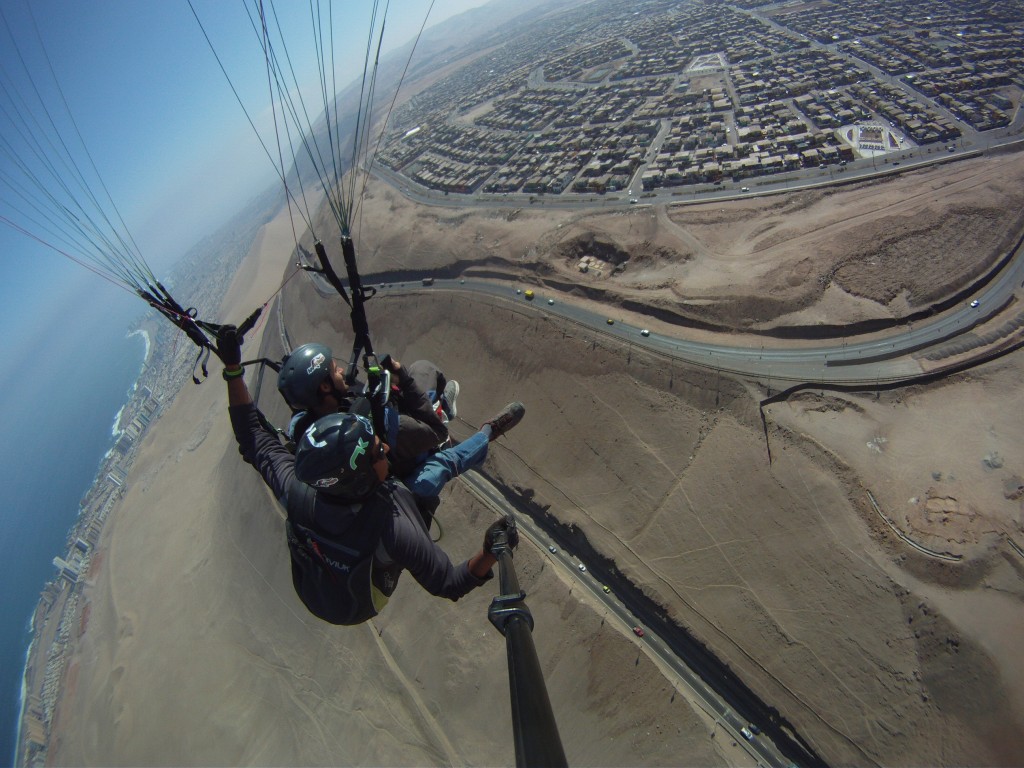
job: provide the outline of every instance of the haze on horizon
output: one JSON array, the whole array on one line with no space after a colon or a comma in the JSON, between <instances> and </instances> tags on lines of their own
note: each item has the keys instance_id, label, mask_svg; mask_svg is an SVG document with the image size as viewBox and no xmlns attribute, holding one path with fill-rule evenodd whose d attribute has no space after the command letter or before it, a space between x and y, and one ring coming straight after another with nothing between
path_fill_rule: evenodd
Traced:
<instances>
[{"instance_id":1,"label":"haze on horizon","mask_svg":"<svg viewBox=\"0 0 1024 768\"><path fill-rule=\"evenodd\" d=\"M277 172L245 115L248 111L270 153L275 153L273 123L262 50L243 6L200 0L192 2L202 27L186 3L135 3L130 0L112 0L99 6L83 6L63 0L15 1L0 11L0 59L4 83L27 95L38 88L47 111L52 111L72 154L87 169L92 165L111 197L102 210L121 216L147 262L161 278L193 245L277 182ZM0 322L6 332L0 341L0 380L6 379L9 367L47 328L58 324L66 306L79 302L93 303L105 313L122 306L127 313L146 311L135 295L103 282L49 247L0 222L0 249L6 256L5 280L0 288ZM483 4L485 0L393 0L389 5L383 52L408 44L425 22L430 26ZM276 12L294 69L315 89L317 79L313 45L306 44L309 10L277 7ZM346 84L362 74L364 49L371 20L369 6L345 24L346 46L335 36L337 82ZM14 217L7 205L18 198L6 182L0 189L0 215ZM50 231L38 225L27 227L31 236L66 250ZM10 180L14 151L0 152L0 180ZM210 48L211 43L230 79L230 85ZM82 138L75 140L68 113Z\"/></svg>"}]
</instances>

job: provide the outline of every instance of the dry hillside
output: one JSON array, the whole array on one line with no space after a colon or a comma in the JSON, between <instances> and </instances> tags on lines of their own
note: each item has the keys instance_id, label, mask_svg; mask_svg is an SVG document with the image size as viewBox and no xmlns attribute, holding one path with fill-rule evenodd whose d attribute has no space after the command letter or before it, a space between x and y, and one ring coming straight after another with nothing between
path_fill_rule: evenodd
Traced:
<instances>
[{"instance_id":1,"label":"dry hillside","mask_svg":"<svg viewBox=\"0 0 1024 768\"><path fill-rule=\"evenodd\" d=\"M935 384L879 393L808 392L760 411L758 387L560 322L533 305L436 290L377 297L368 308L375 346L404 360L432 358L463 385L456 432L467 434L511 398L527 403L527 418L492 450L485 472L591 566L591 577L557 568L546 551L524 541L515 562L536 619L535 640L571 765L744 765L750 762L647 654L627 628L610 621L577 580L598 577L666 615L702 642L828 764L1014 765L1024 750L1024 668L1018 647L1024 622L1024 559L1008 542L1024 544L1019 479L1024 473L1024 408L1019 351ZM92 619L78 643L73 688L64 702L54 764L510 764L513 760L503 642L484 617L493 589L483 588L455 605L431 598L407 578L380 619L357 629L330 628L305 615L290 588L280 512L232 446L220 381L185 390L148 438L126 499L104 532L106 556L91 588ZM671 210L636 207L583 215L532 208L468 211L413 206L385 186L373 185L363 209L360 249L364 273L477 274L564 289L563 300L600 301L657 329L708 337L724 327L742 344L745 330L898 318L955 293L997 261L1021 229L1023 157L1010 155L911 172L883 182ZM343 304L322 298L303 275L288 281L279 299L292 340L325 340L343 357L352 343ZM278 220L245 263L227 304L238 314L276 289L292 247ZM457 557L473 550L492 514L456 480L443 497L444 546ZM960 560L938 559L913 548L882 520L871 498L905 537ZM261 398L273 420L286 416L270 386ZM281 352L273 313L263 342L269 354ZM601 262L580 273L584 255Z\"/></svg>"}]
</instances>

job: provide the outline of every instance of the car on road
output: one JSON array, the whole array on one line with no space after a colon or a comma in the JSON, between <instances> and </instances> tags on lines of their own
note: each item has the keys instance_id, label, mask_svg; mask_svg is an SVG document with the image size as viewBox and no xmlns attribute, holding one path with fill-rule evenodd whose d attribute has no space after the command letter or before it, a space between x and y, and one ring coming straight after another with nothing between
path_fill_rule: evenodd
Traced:
<instances>
[{"instance_id":1,"label":"car on road","mask_svg":"<svg viewBox=\"0 0 1024 768\"><path fill-rule=\"evenodd\" d=\"M645 337L649 337L650 333L649 329L642 329L640 332L641 336Z\"/></svg>"},{"instance_id":2,"label":"car on road","mask_svg":"<svg viewBox=\"0 0 1024 768\"><path fill-rule=\"evenodd\" d=\"M609 317L606 321L607 324L610 325L614 325L614 320L610 318Z\"/></svg>"},{"instance_id":3,"label":"car on road","mask_svg":"<svg viewBox=\"0 0 1024 768\"><path fill-rule=\"evenodd\" d=\"M753 734L757 735L761 732L760 728L754 723L749 723L747 727L751 730Z\"/></svg>"},{"instance_id":4,"label":"car on road","mask_svg":"<svg viewBox=\"0 0 1024 768\"><path fill-rule=\"evenodd\" d=\"M586 572L587 570L586 566L581 563L577 565L580 572Z\"/></svg>"},{"instance_id":5,"label":"car on road","mask_svg":"<svg viewBox=\"0 0 1024 768\"><path fill-rule=\"evenodd\" d=\"M552 546L548 546L548 550L553 554L557 553L558 551L556 547Z\"/></svg>"},{"instance_id":6,"label":"car on road","mask_svg":"<svg viewBox=\"0 0 1024 768\"><path fill-rule=\"evenodd\" d=\"M554 303L555 303L553 299L548 299L547 303L549 304L547 305L554 305Z\"/></svg>"},{"instance_id":7,"label":"car on road","mask_svg":"<svg viewBox=\"0 0 1024 768\"><path fill-rule=\"evenodd\" d=\"M516 294L518 295L522 294L522 290L517 288L516 290Z\"/></svg>"},{"instance_id":8,"label":"car on road","mask_svg":"<svg viewBox=\"0 0 1024 768\"><path fill-rule=\"evenodd\" d=\"M751 188L747 187L741 187L741 192L749 192Z\"/></svg>"},{"instance_id":9,"label":"car on road","mask_svg":"<svg viewBox=\"0 0 1024 768\"><path fill-rule=\"evenodd\" d=\"M526 290L524 295L527 300L533 300L534 296L535 295L533 290Z\"/></svg>"},{"instance_id":10,"label":"car on road","mask_svg":"<svg viewBox=\"0 0 1024 768\"><path fill-rule=\"evenodd\" d=\"M754 734L750 730L750 729L746 727L742 727L741 730L742 735L746 740L751 741L754 739Z\"/></svg>"},{"instance_id":11,"label":"car on road","mask_svg":"<svg viewBox=\"0 0 1024 768\"><path fill-rule=\"evenodd\" d=\"M970 302L970 307L972 308L976 308L980 305L980 301L976 299Z\"/></svg>"},{"instance_id":12,"label":"car on road","mask_svg":"<svg viewBox=\"0 0 1024 768\"><path fill-rule=\"evenodd\" d=\"M603 584L602 588L603 592L609 595L611 591L609 586Z\"/></svg>"},{"instance_id":13,"label":"car on road","mask_svg":"<svg viewBox=\"0 0 1024 768\"><path fill-rule=\"evenodd\" d=\"M634 197L630 197L632 198L629 198L629 203L632 204L636 204L638 201L638 199Z\"/></svg>"},{"instance_id":14,"label":"car on road","mask_svg":"<svg viewBox=\"0 0 1024 768\"><path fill-rule=\"evenodd\" d=\"M637 626L633 627L633 631L636 636L641 638L644 637L644 631L641 627Z\"/></svg>"}]
</instances>

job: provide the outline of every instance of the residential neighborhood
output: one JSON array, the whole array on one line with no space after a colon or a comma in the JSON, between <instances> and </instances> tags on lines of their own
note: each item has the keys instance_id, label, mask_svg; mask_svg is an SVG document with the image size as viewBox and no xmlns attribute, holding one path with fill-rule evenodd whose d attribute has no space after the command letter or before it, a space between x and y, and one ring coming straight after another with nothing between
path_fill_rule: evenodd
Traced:
<instances>
[{"instance_id":1,"label":"residential neighborhood","mask_svg":"<svg viewBox=\"0 0 1024 768\"><path fill-rule=\"evenodd\" d=\"M679 188L763 178L825 166L841 174L849 163L894 153L941 152L970 136L973 144L1010 125L1019 108L1024 81L1023 11L1012 4L884 2L873 0L839 11L832 3L681 3L653 0L628 5L586 6L571 25L576 35L538 20L517 45L503 48L501 57L483 53L396 111L379 162L424 190L467 195L545 194L564 195Z\"/></svg>"}]
</instances>

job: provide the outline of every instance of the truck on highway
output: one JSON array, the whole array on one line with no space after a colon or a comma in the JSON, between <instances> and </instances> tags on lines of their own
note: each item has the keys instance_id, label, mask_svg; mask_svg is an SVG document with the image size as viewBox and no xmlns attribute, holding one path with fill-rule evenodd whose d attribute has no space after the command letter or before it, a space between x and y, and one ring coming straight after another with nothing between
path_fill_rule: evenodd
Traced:
<instances>
[{"instance_id":1,"label":"truck on highway","mask_svg":"<svg viewBox=\"0 0 1024 768\"><path fill-rule=\"evenodd\" d=\"M432 286L434 283L434 278L432 277L426 277L422 279L422 285L425 286Z\"/></svg>"}]
</instances>

